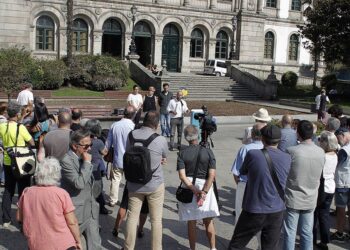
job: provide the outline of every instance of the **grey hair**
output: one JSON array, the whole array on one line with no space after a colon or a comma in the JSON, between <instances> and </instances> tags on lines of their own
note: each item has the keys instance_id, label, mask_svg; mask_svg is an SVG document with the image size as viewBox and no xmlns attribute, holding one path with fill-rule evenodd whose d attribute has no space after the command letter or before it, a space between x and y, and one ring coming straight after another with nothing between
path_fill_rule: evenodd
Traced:
<instances>
[{"instance_id":1,"label":"grey hair","mask_svg":"<svg viewBox=\"0 0 350 250\"><path fill-rule=\"evenodd\" d=\"M56 158L52 157L47 157L42 161L38 164L35 173L34 177L35 175L36 184L39 186L58 186L60 185L61 175L61 167L59 162Z\"/></svg>"},{"instance_id":2,"label":"grey hair","mask_svg":"<svg viewBox=\"0 0 350 250\"><path fill-rule=\"evenodd\" d=\"M197 127L196 127L192 125L188 125L184 130L184 136L186 140L186 141L190 142L198 139L198 131Z\"/></svg>"},{"instance_id":3,"label":"grey hair","mask_svg":"<svg viewBox=\"0 0 350 250\"><path fill-rule=\"evenodd\" d=\"M331 152L337 150L338 146L338 143L337 138L334 134L334 133L327 131L323 131L320 136L319 143L320 147L324 149L325 152Z\"/></svg>"},{"instance_id":4,"label":"grey hair","mask_svg":"<svg viewBox=\"0 0 350 250\"><path fill-rule=\"evenodd\" d=\"M100 137L101 135L102 130L101 125L99 120L95 119L91 119L86 122L84 127L85 129L90 131L90 132L93 136Z\"/></svg>"},{"instance_id":5,"label":"grey hair","mask_svg":"<svg viewBox=\"0 0 350 250\"><path fill-rule=\"evenodd\" d=\"M334 131L338 130L341 124L339 119L338 119L334 117L330 117L327 122L327 129L330 131Z\"/></svg>"},{"instance_id":6,"label":"grey hair","mask_svg":"<svg viewBox=\"0 0 350 250\"><path fill-rule=\"evenodd\" d=\"M71 146L74 145L78 145L82 139L87 138L85 137L90 137L91 134L90 131L89 131L85 129L79 129L75 131L71 134L70 140L70 144Z\"/></svg>"},{"instance_id":7,"label":"grey hair","mask_svg":"<svg viewBox=\"0 0 350 250\"><path fill-rule=\"evenodd\" d=\"M21 113L21 108L22 108L20 104L16 101L10 101L7 108L7 113L9 118L12 118L16 116L16 115Z\"/></svg>"}]
</instances>

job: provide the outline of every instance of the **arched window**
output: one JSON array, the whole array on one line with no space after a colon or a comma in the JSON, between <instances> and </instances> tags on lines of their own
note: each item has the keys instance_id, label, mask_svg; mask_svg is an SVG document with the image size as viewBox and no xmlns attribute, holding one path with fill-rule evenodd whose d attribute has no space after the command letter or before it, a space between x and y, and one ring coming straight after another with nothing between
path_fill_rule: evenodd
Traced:
<instances>
[{"instance_id":1,"label":"arched window","mask_svg":"<svg viewBox=\"0 0 350 250\"><path fill-rule=\"evenodd\" d=\"M266 0L266 7L276 8L277 4L277 0Z\"/></svg>"},{"instance_id":2,"label":"arched window","mask_svg":"<svg viewBox=\"0 0 350 250\"><path fill-rule=\"evenodd\" d=\"M135 36L147 37L151 37L152 33L150 26L145 22L143 21L139 21L135 26Z\"/></svg>"},{"instance_id":3,"label":"arched window","mask_svg":"<svg viewBox=\"0 0 350 250\"><path fill-rule=\"evenodd\" d=\"M299 36L296 34L292 34L289 41L289 60L296 61L298 60L299 44Z\"/></svg>"},{"instance_id":4,"label":"arched window","mask_svg":"<svg viewBox=\"0 0 350 250\"><path fill-rule=\"evenodd\" d=\"M42 16L40 17L39 17L36 23L36 50L44 50L53 51L54 49L54 21L48 16Z\"/></svg>"},{"instance_id":5,"label":"arched window","mask_svg":"<svg viewBox=\"0 0 350 250\"><path fill-rule=\"evenodd\" d=\"M274 55L274 34L271 32L267 32L265 35L264 55L264 58L269 59L273 59Z\"/></svg>"},{"instance_id":6,"label":"arched window","mask_svg":"<svg viewBox=\"0 0 350 250\"><path fill-rule=\"evenodd\" d=\"M222 31L221 31L217 34L216 39L216 43L215 58L223 59L227 59L228 51L228 36L226 32Z\"/></svg>"},{"instance_id":7,"label":"arched window","mask_svg":"<svg viewBox=\"0 0 350 250\"><path fill-rule=\"evenodd\" d=\"M88 26L86 22L82 19L78 18L79 19L75 19L73 25L73 51L86 52L88 52Z\"/></svg>"},{"instance_id":8,"label":"arched window","mask_svg":"<svg viewBox=\"0 0 350 250\"><path fill-rule=\"evenodd\" d=\"M197 28L193 30L191 34L190 53L190 57L202 58L203 56L203 34L201 30Z\"/></svg>"},{"instance_id":9,"label":"arched window","mask_svg":"<svg viewBox=\"0 0 350 250\"><path fill-rule=\"evenodd\" d=\"M117 20L113 18L110 18L104 22L103 27L103 33L106 34L121 35L122 33L122 29L120 24Z\"/></svg>"},{"instance_id":10,"label":"arched window","mask_svg":"<svg viewBox=\"0 0 350 250\"><path fill-rule=\"evenodd\" d=\"M301 9L301 0L292 0L291 6L291 10L298 11L302 10Z\"/></svg>"}]
</instances>

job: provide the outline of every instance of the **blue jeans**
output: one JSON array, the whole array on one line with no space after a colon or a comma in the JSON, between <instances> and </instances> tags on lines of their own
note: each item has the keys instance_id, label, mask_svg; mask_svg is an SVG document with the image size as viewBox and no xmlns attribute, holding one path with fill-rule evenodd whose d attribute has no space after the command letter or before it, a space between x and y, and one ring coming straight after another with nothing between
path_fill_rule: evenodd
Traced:
<instances>
[{"instance_id":1,"label":"blue jeans","mask_svg":"<svg viewBox=\"0 0 350 250\"><path fill-rule=\"evenodd\" d=\"M318 199L319 200L319 204L318 204L314 213L314 226L313 231L314 235L313 235L315 243L317 240L317 224L319 225L321 242L327 245L330 241L330 216L329 211L330 213L330 208L333 198L333 194L325 193L323 193L322 198L322 200ZM320 193L319 196L320 198Z\"/></svg>"},{"instance_id":2,"label":"blue jeans","mask_svg":"<svg viewBox=\"0 0 350 250\"><path fill-rule=\"evenodd\" d=\"M308 250L313 249L313 230L314 214L314 210L298 210L287 208L283 228L284 226L284 235L283 250L295 250L295 242L296 234L298 227L299 223L300 237L300 250Z\"/></svg>"},{"instance_id":3,"label":"blue jeans","mask_svg":"<svg viewBox=\"0 0 350 250\"><path fill-rule=\"evenodd\" d=\"M170 115L168 114L160 114L160 119L161 131L161 135L164 136L170 136L171 131L170 126Z\"/></svg>"}]
</instances>

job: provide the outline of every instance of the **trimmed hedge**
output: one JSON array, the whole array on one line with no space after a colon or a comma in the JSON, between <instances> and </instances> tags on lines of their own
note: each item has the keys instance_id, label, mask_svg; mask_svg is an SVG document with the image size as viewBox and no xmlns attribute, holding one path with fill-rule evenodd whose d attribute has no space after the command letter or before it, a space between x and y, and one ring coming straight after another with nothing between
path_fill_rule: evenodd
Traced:
<instances>
[{"instance_id":1,"label":"trimmed hedge","mask_svg":"<svg viewBox=\"0 0 350 250\"><path fill-rule=\"evenodd\" d=\"M64 81L67 77L67 68L65 64L62 60L37 60L34 65L35 67L31 73L31 79L34 89L43 89L50 90L57 89L63 85Z\"/></svg>"},{"instance_id":2,"label":"trimmed hedge","mask_svg":"<svg viewBox=\"0 0 350 250\"><path fill-rule=\"evenodd\" d=\"M297 84L298 79L298 75L294 72L292 71L288 71L282 75L281 81L282 85L286 86L287 87L295 88Z\"/></svg>"}]
</instances>

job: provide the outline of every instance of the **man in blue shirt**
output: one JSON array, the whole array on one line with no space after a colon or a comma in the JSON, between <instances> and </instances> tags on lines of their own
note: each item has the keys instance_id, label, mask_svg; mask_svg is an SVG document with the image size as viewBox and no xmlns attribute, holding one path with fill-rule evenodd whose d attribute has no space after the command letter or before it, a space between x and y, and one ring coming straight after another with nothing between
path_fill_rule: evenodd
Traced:
<instances>
[{"instance_id":1,"label":"man in blue shirt","mask_svg":"<svg viewBox=\"0 0 350 250\"><path fill-rule=\"evenodd\" d=\"M261 135L260 130L264 125L255 124L253 127L251 132L252 142L241 147L238 152L235 160L232 166L231 172L233 173L234 179L237 185L235 199L235 214L236 212L235 220L235 224L237 224L238 219L241 213L242 204L244 192L246 187L247 177L246 175L242 175L240 174L240 170L243 164L245 158L248 151L254 149L261 149L263 148L263 144L261 140Z\"/></svg>"},{"instance_id":2,"label":"man in blue shirt","mask_svg":"<svg viewBox=\"0 0 350 250\"><path fill-rule=\"evenodd\" d=\"M279 250L279 241L283 219L283 215L285 208L284 202L277 189L271 175L267 161L262 150L254 149L248 152L243 163L240 173L242 175L247 175L248 179L245 194L243 200L242 212L240 216L230 243L228 249L243 249L257 232L261 231L261 250ZM280 187L284 190L291 163L291 157L277 148L281 135L280 129L276 126L272 125L268 125L261 129L262 139L265 148L273 163L272 166L276 174Z\"/></svg>"}]
</instances>

